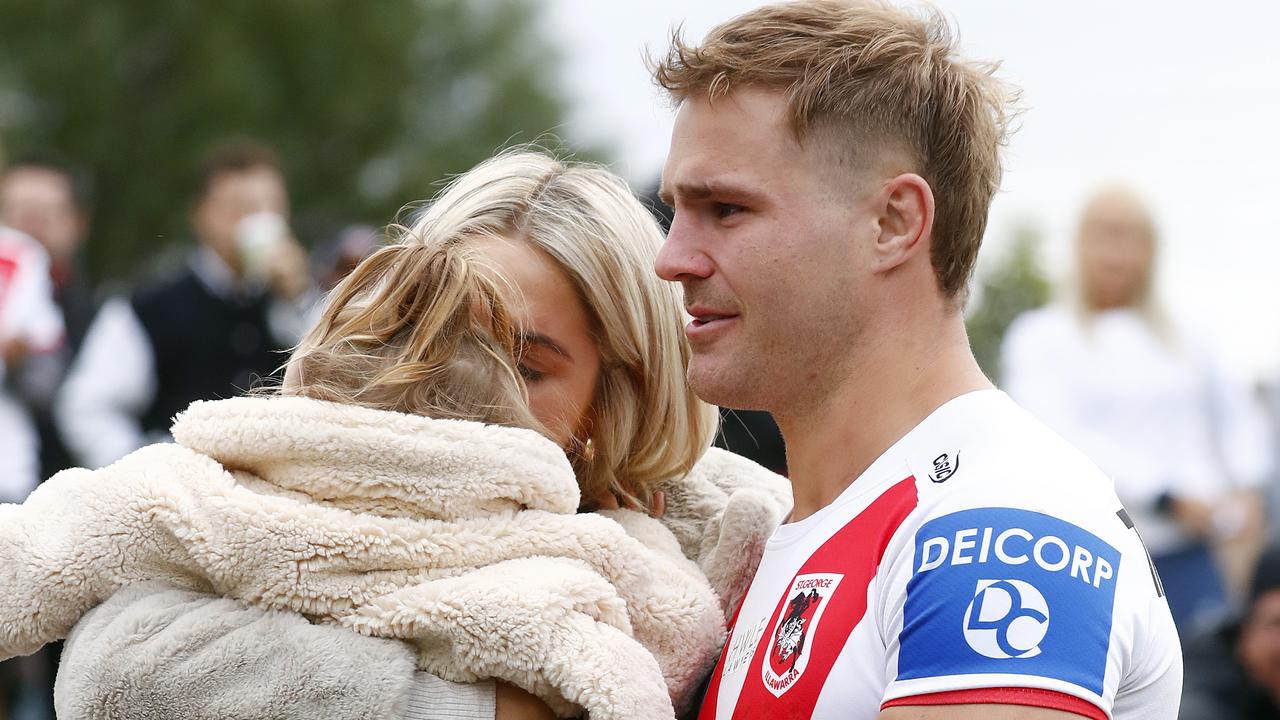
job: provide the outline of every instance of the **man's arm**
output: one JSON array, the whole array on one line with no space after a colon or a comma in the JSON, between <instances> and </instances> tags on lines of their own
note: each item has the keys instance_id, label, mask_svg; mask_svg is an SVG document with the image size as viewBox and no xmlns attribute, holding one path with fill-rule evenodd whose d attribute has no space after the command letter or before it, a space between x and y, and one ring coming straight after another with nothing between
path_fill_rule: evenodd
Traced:
<instances>
[{"instance_id":1,"label":"man's arm","mask_svg":"<svg viewBox=\"0 0 1280 720\"><path fill-rule=\"evenodd\" d=\"M271 301L268 306L268 325L274 340L282 347L291 347L297 344L316 321L322 308L320 290L315 287L310 272L307 253L295 239L291 237L276 245L266 268L271 294Z\"/></svg>"}]
</instances>

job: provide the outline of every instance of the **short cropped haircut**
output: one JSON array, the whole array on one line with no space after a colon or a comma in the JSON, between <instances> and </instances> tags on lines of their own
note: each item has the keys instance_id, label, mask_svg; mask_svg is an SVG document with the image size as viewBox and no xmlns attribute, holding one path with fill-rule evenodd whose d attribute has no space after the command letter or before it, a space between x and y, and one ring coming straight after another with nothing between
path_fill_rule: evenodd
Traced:
<instances>
[{"instance_id":1,"label":"short cropped haircut","mask_svg":"<svg viewBox=\"0 0 1280 720\"><path fill-rule=\"evenodd\" d=\"M652 64L655 81L678 103L703 93L712 101L742 86L776 88L786 92L790 125L798 142L817 132L844 145L855 159L867 144L903 144L918 164L916 169L935 192L935 215L930 259L945 297L963 300L985 229L990 202L1002 177L999 150L1005 139L1015 93L994 76L997 65L960 59L948 22L934 9L912 12L874 1L807 0L766 6L731 19L713 29L700 45L686 44L676 32L667 55Z\"/></svg>"},{"instance_id":2,"label":"short cropped haircut","mask_svg":"<svg viewBox=\"0 0 1280 720\"><path fill-rule=\"evenodd\" d=\"M279 157L272 148L258 141L245 138L236 138L219 143L207 153L202 161L196 181L194 197L200 199L205 197L216 180L223 175L244 172L260 168L267 168L283 175L283 171Z\"/></svg>"}]
</instances>

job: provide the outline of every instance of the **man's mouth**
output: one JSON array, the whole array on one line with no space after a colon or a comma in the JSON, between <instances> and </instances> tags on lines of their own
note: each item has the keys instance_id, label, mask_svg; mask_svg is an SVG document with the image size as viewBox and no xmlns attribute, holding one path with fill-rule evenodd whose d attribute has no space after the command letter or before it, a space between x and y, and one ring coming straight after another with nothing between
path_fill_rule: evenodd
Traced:
<instances>
[{"instance_id":1,"label":"man's mouth","mask_svg":"<svg viewBox=\"0 0 1280 720\"><path fill-rule=\"evenodd\" d=\"M692 324L699 327L718 321L728 319L735 316L730 315L712 314L705 314L701 315L695 315L692 320Z\"/></svg>"},{"instance_id":2,"label":"man's mouth","mask_svg":"<svg viewBox=\"0 0 1280 720\"><path fill-rule=\"evenodd\" d=\"M703 340L717 333L722 329L728 327L733 320L737 319L738 315L719 310L693 306L686 309L692 319L685 328L686 336L691 340Z\"/></svg>"}]
</instances>

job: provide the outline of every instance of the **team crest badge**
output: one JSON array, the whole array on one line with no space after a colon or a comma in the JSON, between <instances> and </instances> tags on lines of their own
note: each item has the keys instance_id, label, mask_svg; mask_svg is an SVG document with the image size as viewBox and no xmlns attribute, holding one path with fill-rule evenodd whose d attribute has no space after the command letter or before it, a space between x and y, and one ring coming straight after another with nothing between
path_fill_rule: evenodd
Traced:
<instances>
[{"instance_id":1,"label":"team crest badge","mask_svg":"<svg viewBox=\"0 0 1280 720\"><path fill-rule=\"evenodd\" d=\"M839 574L809 574L796 577L788 592L783 609L771 635L768 657L762 668L764 684L775 697L780 697L792 687L803 674L808 663L810 647L825 608L843 576Z\"/></svg>"}]
</instances>

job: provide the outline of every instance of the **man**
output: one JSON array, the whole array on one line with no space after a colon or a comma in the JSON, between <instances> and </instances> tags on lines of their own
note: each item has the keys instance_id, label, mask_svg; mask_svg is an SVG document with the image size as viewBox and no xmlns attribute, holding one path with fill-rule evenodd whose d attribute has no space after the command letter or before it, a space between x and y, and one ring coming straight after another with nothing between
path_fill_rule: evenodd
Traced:
<instances>
[{"instance_id":1,"label":"man","mask_svg":"<svg viewBox=\"0 0 1280 720\"><path fill-rule=\"evenodd\" d=\"M88 231L91 208L91 190L88 180L74 168L52 157L28 156L13 162L0 177L0 222L29 235L40 243L49 256L49 271L54 300L62 313L66 327L65 341L57 352L32 357L22 366L14 379L16 390L34 418L39 433L40 453L40 479L45 479L73 464L56 430L52 415L53 401L80 346L96 311L94 292L81 269L80 256Z\"/></svg>"},{"instance_id":2,"label":"man","mask_svg":"<svg viewBox=\"0 0 1280 720\"><path fill-rule=\"evenodd\" d=\"M1063 718L1166 719L1176 716L1181 676L1178 640L1157 578L1111 484L1089 461L991 387L972 357L961 316L965 293L999 175L1007 96L985 67L959 59L944 20L879 5L814 1L761 8L716 27L699 47L676 44L654 73L679 106L662 186L676 213L656 271L684 286L692 351L688 380L703 399L721 405L770 411L787 439L794 511L770 540L705 697L701 718L949 718ZM804 614L804 646L796 658L781 658L797 629L782 616L789 599L812 590L821 596Z\"/></svg>"},{"instance_id":3,"label":"man","mask_svg":"<svg viewBox=\"0 0 1280 720\"><path fill-rule=\"evenodd\" d=\"M1254 572L1248 605L1242 619L1226 623L1189 642L1187 649L1187 679L1179 720L1280 720L1280 547L1273 546L1262 554Z\"/></svg>"},{"instance_id":4,"label":"man","mask_svg":"<svg viewBox=\"0 0 1280 720\"><path fill-rule=\"evenodd\" d=\"M269 376L284 360L281 352L299 339L314 298L305 251L290 235L284 222L289 210L285 182L275 153L254 143L238 141L217 148L205 162L190 219L199 245L187 266L176 276L137 291L131 298L107 301L91 327L55 410L64 438L83 464L94 468L106 465L148 442L166 437L172 417L194 400L234 396L248 389L257 377Z\"/></svg>"}]
</instances>

